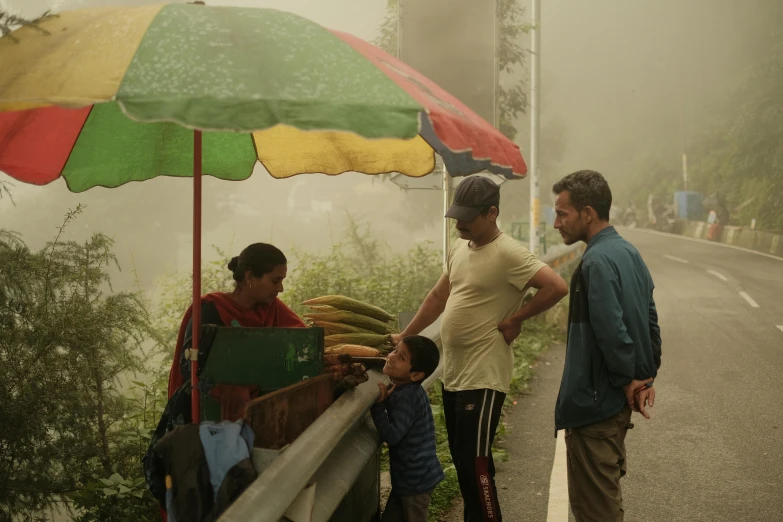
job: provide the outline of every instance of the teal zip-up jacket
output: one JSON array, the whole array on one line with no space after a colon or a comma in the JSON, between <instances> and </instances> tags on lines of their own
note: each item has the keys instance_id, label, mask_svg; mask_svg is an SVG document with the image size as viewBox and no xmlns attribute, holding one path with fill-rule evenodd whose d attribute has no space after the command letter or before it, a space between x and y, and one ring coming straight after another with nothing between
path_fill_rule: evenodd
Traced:
<instances>
[{"instance_id":1,"label":"teal zip-up jacket","mask_svg":"<svg viewBox=\"0 0 783 522\"><path fill-rule=\"evenodd\" d=\"M637 249L618 234L614 227L607 227L592 238L571 280L567 349L564 370L555 410L556 430L585 426L611 417L620 412L626 403L623 387L634 379L641 380L656 377L661 361L661 340L656 307L653 298L654 285L647 267Z\"/></svg>"}]
</instances>

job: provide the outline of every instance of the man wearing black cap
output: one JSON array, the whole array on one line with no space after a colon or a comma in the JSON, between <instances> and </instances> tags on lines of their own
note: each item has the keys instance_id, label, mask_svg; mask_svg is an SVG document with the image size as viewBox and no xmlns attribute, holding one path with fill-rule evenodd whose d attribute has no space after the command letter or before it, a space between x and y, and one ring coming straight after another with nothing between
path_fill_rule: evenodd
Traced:
<instances>
[{"instance_id":1,"label":"man wearing black cap","mask_svg":"<svg viewBox=\"0 0 783 522\"><path fill-rule=\"evenodd\" d=\"M513 370L513 351L510 345L519 335L524 321L549 309L569 293L565 281L518 242L500 231L496 222L499 212L499 187L486 177L472 176L464 179L456 189L453 203L445 216L454 219L461 239L450 250L447 269L425 299L414 318L399 337L418 334L443 314L441 329L443 372L443 405L451 454L457 472L464 504L464 521L469 522L502 520L494 482L495 472L491 449L503 404L511 382ZM523 299L529 288L539 289L536 295L523 306Z\"/></svg>"}]
</instances>

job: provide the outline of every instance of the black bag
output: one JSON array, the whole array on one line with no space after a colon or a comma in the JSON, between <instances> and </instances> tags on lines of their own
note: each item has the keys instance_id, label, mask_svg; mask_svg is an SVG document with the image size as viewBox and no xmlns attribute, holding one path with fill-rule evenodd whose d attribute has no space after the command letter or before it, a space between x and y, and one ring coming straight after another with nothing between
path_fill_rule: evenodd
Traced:
<instances>
[{"instance_id":1,"label":"black bag","mask_svg":"<svg viewBox=\"0 0 783 522\"><path fill-rule=\"evenodd\" d=\"M186 425L192 423L191 396L191 381L187 381L175 391L165 408L151 439L147 450L142 460L142 464L146 485L154 497L164 509L166 492L165 477L165 468L162 458L154 450L157 443L168 433L178 426Z\"/></svg>"}]
</instances>

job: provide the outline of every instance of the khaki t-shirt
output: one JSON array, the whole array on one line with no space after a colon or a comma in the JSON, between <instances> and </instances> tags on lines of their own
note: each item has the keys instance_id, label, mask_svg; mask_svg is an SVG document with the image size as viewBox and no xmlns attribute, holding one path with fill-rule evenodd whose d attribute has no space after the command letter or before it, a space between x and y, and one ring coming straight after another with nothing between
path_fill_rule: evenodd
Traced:
<instances>
[{"instance_id":1,"label":"khaki t-shirt","mask_svg":"<svg viewBox=\"0 0 783 522\"><path fill-rule=\"evenodd\" d=\"M529 280L545 265L517 241L505 234L501 235L492 242L479 248L471 248L468 241L460 240L450 251L447 273L450 285L450 293L442 319L441 334L443 349L443 381L446 391L457 391L488 388L508 394L513 372L513 352L498 329L498 324L520 308Z\"/></svg>"}]
</instances>

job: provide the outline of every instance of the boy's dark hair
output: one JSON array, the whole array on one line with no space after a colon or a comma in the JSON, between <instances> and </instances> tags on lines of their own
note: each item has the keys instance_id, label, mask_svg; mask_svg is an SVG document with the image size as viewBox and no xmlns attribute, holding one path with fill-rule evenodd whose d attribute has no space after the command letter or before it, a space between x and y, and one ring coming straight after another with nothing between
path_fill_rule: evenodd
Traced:
<instances>
[{"instance_id":1,"label":"boy's dark hair","mask_svg":"<svg viewBox=\"0 0 783 522\"><path fill-rule=\"evenodd\" d=\"M571 203L578 212L587 207L593 207L601 221L609 221L610 210L612 203L612 194L608 184L603 176L598 172L587 170L582 170L570 174L562 179L553 186L553 192L557 195L565 191L569 191L569 198Z\"/></svg>"},{"instance_id":2,"label":"boy's dark hair","mask_svg":"<svg viewBox=\"0 0 783 522\"><path fill-rule=\"evenodd\" d=\"M424 372L424 380L433 373L439 364L440 355L436 344L429 338L419 335L405 337L402 341L407 347L411 357L411 372Z\"/></svg>"}]
</instances>

